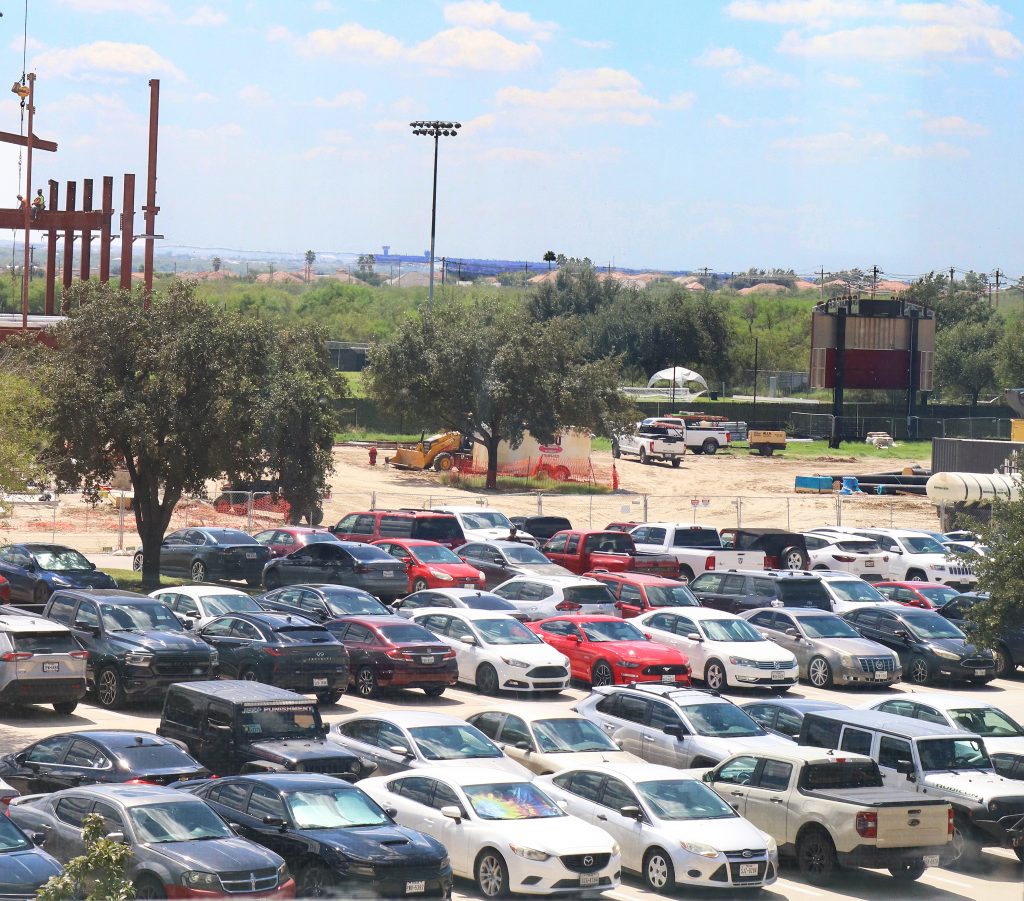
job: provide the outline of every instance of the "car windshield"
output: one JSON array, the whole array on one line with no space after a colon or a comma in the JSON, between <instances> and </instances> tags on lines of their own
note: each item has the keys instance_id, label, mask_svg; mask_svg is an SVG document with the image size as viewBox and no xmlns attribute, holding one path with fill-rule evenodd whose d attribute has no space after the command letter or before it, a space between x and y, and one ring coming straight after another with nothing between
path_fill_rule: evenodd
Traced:
<instances>
[{"instance_id":1,"label":"car windshield","mask_svg":"<svg viewBox=\"0 0 1024 901\"><path fill-rule=\"evenodd\" d=\"M859 638L860 634L841 618L833 615L826 616L801 617L798 621L804 632L810 638Z\"/></svg>"},{"instance_id":2,"label":"car windshield","mask_svg":"<svg viewBox=\"0 0 1024 901\"><path fill-rule=\"evenodd\" d=\"M410 728L409 731L423 757L428 760L449 760L487 758L501 758L504 753L476 728L466 724L417 727Z\"/></svg>"},{"instance_id":3,"label":"car windshield","mask_svg":"<svg viewBox=\"0 0 1024 901\"><path fill-rule=\"evenodd\" d=\"M738 642L759 642L765 640L750 624L743 620L737 619L707 619L698 622L698 626L702 629L706 638L713 641Z\"/></svg>"},{"instance_id":4,"label":"car windshield","mask_svg":"<svg viewBox=\"0 0 1024 901\"><path fill-rule=\"evenodd\" d=\"M326 788L288 792L285 797L288 810L297 829L328 829L391 825L391 820L375 802L359 789L337 789Z\"/></svg>"},{"instance_id":5,"label":"car windshield","mask_svg":"<svg viewBox=\"0 0 1024 901\"><path fill-rule=\"evenodd\" d=\"M510 529L513 525L504 514L498 511L475 511L461 514L465 528L477 530L482 529Z\"/></svg>"},{"instance_id":6,"label":"car windshield","mask_svg":"<svg viewBox=\"0 0 1024 901\"><path fill-rule=\"evenodd\" d=\"M241 715L241 727L243 735L252 740L260 741L291 737L318 737L322 731L322 722L314 705L282 705L261 707L257 706L244 708Z\"/></svg>"},{"instance_id":7,"label":"car windshield","mask_svg":"<svg viewBox=\"0 0 1024 901\"><path fill-rule=\"evenodd\" d=\"M937 771L971 769L987 770L991 768L991 763L981 740L968 738L959 739L947 738L923 739L918 742L918 748L922 769L926 771Z\"/></svg>"},{"instance_id":8,"label":"car windshield","mask_svg":"<svg viewBox=\"0 0 1024 901\"><path fill-rule=\"evenodd\" d=\"M587 622L581 623L581 627L587 639L592 642L625 641L645 641L644 634L633 624L623 621L607 620L609 621Z\"/></svg>"},{"instance_id":9,"label":"car windshield","mask_svg":"<svg viewBox=\"0 0 1024 901\"><path fill-rule=\"evenodd\" d=\"M711 789L702 783L693 779L668 779L638 783L637 788L655 816L663 820L684 820L730 818L737 816L736 812Z\"/></svg>"},{"instance_id":10,"label":"car windshield","mask_svg":"<svg viewBox=\"0 0 1024 901\"><path fill-rule=\"evenodd\" d=\"M0 853L4 852L24 850L32 847L32 844L14 823L6 817L0 817Z\"/></svg>"},{"instance_id":11,"label":"car windshield","mask_svg":"<svg viewBox=\"0 0 1024 901\"><path fill-rule=\"evenodd\" d=\"M77 550L66 548L57 548L50 550L34 550L34 558L41 569L49 571L76 571L89 570L91 566L88 560Z\"/></svg>"},{"instance_id":12,"label":"car windshield","mask_svg":"<svg viewBox=\"0 0 1024 901\"><path fill-rule=\"evenodd\" d=\"M234 612L257 612L263 610L250 596L244 595L224 594L222 595L211 595L203 597L202 601L209 615L216 616Z\"/></svg>"},{"instance_id":13,"label":"car windshield","mask_svg":"<svg viewBox=\"0 0 1024 901\"><path fill-rule=\"evenodd\" d=\"M564 599L581 604L614 604L614 598L607 586L600 584L592 585L568 586L563 589L563 595Z\"/></svg>"},{"instance_id":14,"label":"car windshield","mask_svg":"<svg viewBox=\"0 0 1024 901\"><path fill-rule=\"evenodd\" d=\"M694 731L700 735L725 738L757 736L767 734L749 715L731 703L706 703L680 706L680 710L689 721Z\"/></svg>"},{"instance_id":15,"label":"car windshield","mask_svg":"<svg viewBox=\"0 0 1024 901\"><path fill-rule=\"evenodd\" d=\"M955 598L960 594L954 589L942 587L919 587L914 589L929 600L935 607L940 608Z\"/></svg>"},{"instance_id":16,"label":"car windshield","mask_svg":"<svg viewBox=\"0 0 1024 901\"><path fill-rule=\"evenodd\" d=\"M436 644L437 640L434 635L422 626L409 622L380 627L380 632L389 643L396 644Z\"/></svg>"},{"instance_id":17,"label":"car windshield","mask_svg":"<svg viewBox=\"0 0 1024 901\"><path fill-rule=\"evenodd\" d=\"M588 720L577 718L558 718L538 720L533 723L533 732L540 750L545 753L564 753L598 751L619 752L618 746L594 724Z\"/></svg>"},{"instance_id":18,"label":"car windshield","mask_svg":"<svg viewBox=\"0 0 1024 901\"><path fill-rule=\"evenodd\" d=\"M186 770L198 769L198 764L187 753L176 746L160 739L144 738L141 744L132 743L118 747L112 744L108 746L125 768L137 773L153 772L153 770L179 768Z\"/></svg>"},{"instance_id":19,"label":"car windshield","mask_svg":"<svg viewBox=\"0 0 1024 901\"><path fill-rule=\"evenodd\" d=\"M886 597L870 584L860 579L852 579L848 581L835 581L829 580L827 584L841 600L849 602L886 602Z\"/></svg>"},{"instance_id":20,"label":"car windshield","mask_svg":"<svg viewBox=\"0 0 1024 901\"><path fill-rule=\"evenodd\" d=\"M647 599L650 607L700 606L698 600L685 585L677 586L646 586Z\"/></svg>"},{"instance_id":21,"label":"car windshield","mask_svg":"<svg viewBox=\"0 0 1024 901\"><path fill-rule=\"evenodd\" d=\"M346 545L345 550L353 557L357 560L364 563L369 562L396 562L392 556L381 549L381 548L369 545L351 543Z\"/></svg>"},{"instance_id":22,"label":"car windshield","mask_svg":"<svg viewBox=\"0 0 1024 901\"><path fill-rule=\"evenodd\" d=\"M1024 736L1024 728L1002 711L993 707L951 709L948 714L956 724L966 731L986 737L1017 737Z\"/></svg>"},{"instance_id":23,"label":"car windshield","mask_svg":"<svg viewBox=\"0 0 1024 901\"><path fill-rule=\"evenodd\" d=\"M324 590L323 594L332 613L339 616L352 615L370 615L389 614L388 610L381 602L371 595L353 592L347 592Z\"/></svg>"},{"instance_id":24,"label":"car windshield","mask_svg":"<svg viewBox=\"0 0 1024 901\"><path fill-rule=\"evenodd\" d=\"M923 612L903 616L911 632L919 638L942 639L961 639L965 637L963 632L950 621L935 613Z\"/></svg>"},{"instance_id":25,"label":"car windshield","mask_svg":"<svg viewBox=\"0 0 1024 901\"><path fill-rule=\"evenodd\" d=\"M109 632L124 631L139 631L144 632L153 631L184 632L180 622L165 604L158 602L151 603L123 604L119 605L100 604L101 617L105 630Z\"/></svg>"},{"instance_id":26,"label":"car windshield","mask_svg":"<svg viewBox=\"0 0 1024 901\"><path fill-rule=\"evenodd\" d=\"M946 555L946 549L936 539L929 536L910 536L901 538L902 542L911 553L920 554L933 554Z\"/></svg>"},{"instance_id":27,"label":"car windshield","mask_svg":"<svg viewBox=\"0 0 1024 901\"><path fill-rule=\"evenodd\" d=\"M564 812L539 790L529 783L487 784L466 786L464 790L476 814L483 820L513 820L558 817L565 816Z\"/></svg>"},{"instance_id":28,"label":"car windshield","mask_svg":"<svg viewBox=\"0 0 1024 901\"><path fill-rule=\"evenodd\" d=\"M535 548L528 545L521 545L514 547L502 547L501 551L509 562L513 563L534 565L539 564L550 564L551 562L545 555Z\"/></svg>"},{"instance_id":29,"label":"car windshield","mask_svg":"<svg viewBox=\"0 0 1024 901\"><path fill-rule=\"evenodd\" d=\"M543 643L539 637L515 619L474 619L473 623L482 640L489 645L522 645Z\"/></svg>"},{"instance_id":30,"label":"car windshield","mask_svg":"<svg viewBox=\"0 0 1024 901\"><path fill-rule=\"evenodd\" d=\"M883 786L881 774L876 764L872 761L836 761L832 762L807 765L801 776L801 787L808 789L844 789L879 788Z\"/></svg>"},{"instance_id":31,"label":"car windshield","mask_svg":"<svg viewBox=\"0 0 1024 901\"><path fill-rule=\"evenodd\" d=\"M164 843L198 841L211 839L232 838L234 834L209 806L198 800L192 801L172 801L128 809L131 819L141 843Z\"/></svg>"},{"instance_id":32,"label":"car windshield","mask_svg":"<svg viewBox=\"0 0 1024 901\"><path fill-rule=\"evenodd\" d=\"M217 529L210 530L205 533L211 544L230 545L250 545L259 543L252 537L246 533L239 530L229 529Z\"/></svg>"},{"instance_id":33,"label":"car windshield","mask_svg":"<svg viewBox=\"0 0 1024 901\"><path fill-rule=\"evenodd\" d=\"M463 562L457 555L447 548L439 545L438 546L422 545L424 546L415 546L409 549L417 560L422 563L449 564L460 564Z\"/></svg>"}]
</instances>

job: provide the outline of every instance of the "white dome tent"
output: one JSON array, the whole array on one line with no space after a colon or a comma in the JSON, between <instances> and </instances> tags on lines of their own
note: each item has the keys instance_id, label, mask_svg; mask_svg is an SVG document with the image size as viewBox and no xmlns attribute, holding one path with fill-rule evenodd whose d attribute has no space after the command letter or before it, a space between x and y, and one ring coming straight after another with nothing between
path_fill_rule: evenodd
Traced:
<instances>
[{"instance_id":1,"label":"white dome tent","mask_svg":"<svg viewBox=\"0 0 1024 901\"><path fill-rule=\"evenodd\" d=\"M658 382L667 382L674 385L683 392L683 396L696 397L708 390L707 383L701 375L691 370L681 367L672 367L658 371L652 375L648 382L648 388L653 388ZM692 391L691 385L701 386L699 391Z\"/></svg>"}]
</instances>

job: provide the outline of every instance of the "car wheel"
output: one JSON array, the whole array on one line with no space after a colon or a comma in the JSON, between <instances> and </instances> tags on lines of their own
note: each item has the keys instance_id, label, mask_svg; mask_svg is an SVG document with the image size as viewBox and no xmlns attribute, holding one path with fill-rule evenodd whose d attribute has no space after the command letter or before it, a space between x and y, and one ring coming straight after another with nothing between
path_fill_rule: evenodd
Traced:
<instances>
[{"instance_id":1,"label":"car wheel","mask_svg":"<svg viewBox=\"0 0 1024 901\"><path fill-rule=\"evenodd\" d=\"M592 687L607 686L614 684L614 674L610 665L605 661L599 661L593 666L591 682Z\"/></svg>"},{"instance_id":2,"label":"car wheel","mask_svg":"<svg viewBox=\"0 0 1024 901\"><path fill-rule=\"evenodd\" d=\"M134 882L134 897L137 899L167 899L167 894L165 888L155 877L149 876L143 876Z\"/></svg>"},{"instance_id":3,"label":"car wheel","mask_svg":"<svg viewBox=\"0 0 1024 901\"><path fill-rule=\"evenodd\" d=\"M42 582L38 582L33 590L33 604L40 606L45 606L52 592L48 586Z\"/></svg>"},{"instance_id":4,"label":"car wheel","mask_svg":"<svg viewBox=\"0 0 1024 901\"><path fill-rule=\"evenodd\" d=\"M930 679L931 674L929 665L926 659L918 656L913 658L910 662L908 669L909 680L918 685L926 684Z\"/></svg>"},{"instance_id":5,"label":"car wheel","mask_svg":"<svg viewBox=\"0 0 1024 901\"><path fill-rule=\"evenodd\" d=\"M116 709L124 705L125 695L121 677L115 668L107 667L98 674L96 685L96 693L99 704L106 709Z\"/></svg>"},{"instance_id":6,"label":"car wheel","mask_svg":"<svg viewBox=\"0 0 1024 901\"><path fill-rule=\"evenodd\" d=\"M335 897L339 895L339 883L333 872L322 864L315 861L309 861L297 870L296 881L296 896L303 898L318 898Z\"/></svg>"},{"instance_id":7,"label":"car wheel","mask_svg":"<svg viewBox=\"0 0 1024 901\"><path fill-rule=\"evenodd\" d=\"M918 880L924 873L926 868L923 860L907 861L898 866L888 867L889 871L893 878L902 882L912 882Z\"/></svg>"},{"instance_id":8,"label":"car wheel","mask_svg":"<svg viewBox=\"0 0 1024 901\"><path fill-rule=\"evenodd\" d=\"M191 577L194 582L206 582L208 573L206 565L200 560L195 560L191 566Z\"/></svg>"},{"instance_id":9,"label":"car wheel","mask_svg":"<svg viewBox=\"0 0 1024 901\"><path fill-rule=\"evenodd\" d=\"M69 715L74 712L78 705L78 701L65 701L63 702L54 702L53 707L55 712L60 715Z\"/></svg>"},{"instance_id":10,"label":"car wheel","mask_svg":"<svg viewBox=\"0 0 1024 901\"><path fill-rule=\"evenodd\" d=\"M477 670L475 679L477 688L481 694L488 695L496 695L499 689L499 680L496 672L493 666L485 663L480 665Z\"/></svg>"},{"instance_id":11,"label":"car wheel","mask_svg":"<svg viewBox=\"0 0 1024 901\"><path fill-rule=\"evenodd\" d=\"M1000 645L994 650L995 664L994 678L1009 678L1014 672L1016 668L1009 650L1004 645Z\"/></svg>"},{"instance_id":12,"label":"car wheel","mask_svg":"<svg viewBox=\"0 0 1024 901\"><path fill-rule=\"evenodd\" d=\"M702 446L698 445L688 449L694 454L697 455L703 455L704 451Z\"/></svg>"},{"instance_id":13,"label":"car wheel","mask_svg":"<svg viewBox=\"0 0 1024 901\"><path fill-rule=\"evenodd\" d=\"M428 697L435 698L443 695L447 686L430 686L424 688L424 692Z\"/></svg>"},{"instance_id":14,"label":"car wheel","mask_svg":"<svg viewBox=\"0 0 1024 901\"><path fill-rule=\"evenodd\" d=\"M784 549L781 556L783 569L790 570L802 570L806 569L807 565L804 554L798 547L790 546Z\"/></svg>"},{"instance_id":15,"label":"car wheel","mask_svg":"<svg viewBox=\"0 0 1024 901\"><path fill-rule=\"evenodd\" d=\"M275 590L282 587L282 581L280 576L276 571L272 570L265 574L264 579L265 587L269 590Z\"/></svg>"},{"instance_id":16,"label":"car wheel","mask_svg":"<svg viewBox=\"0 0 1024 901\"><path fill-rule=\"evenodd\" d=\"M671 461L672 468L678 468L681 463L681 459L678 457L673 457Z\"/></svg>"},{"instance_id":17,"label":"car wheel","mask_svg":"<svg viewBox=\"0 0 1024 901\"><path fill-rule=\"evenodd\" d=\"M247 577L245 580L245 584L249 587L259 587L262 581L261 577Z\"/></svg>"},{"instance_id":18,"label":"car wheel","mask_svg":"<svg viewBox=\"0 0 1024 901\"><path fill-rule=\"evenodd\" d=\"M477 859L474 870L475 881L482 895L486 898L492 899L509 897L509 880L508 869L502 856L495 850L488 848L483 851Z\"/></svg>"},{"instance_id":19,"label":"car wheel","mask_svg":"<svg viewBox=\"0 0 1024 901\"><path fill-rule=\"evenodd\" d=\"M239 679L245 681L260 682L259 676L255 668L252 667L248 667L241 670L239 674Z\"/></svg>"},{"instance_id":20,"label":"car wheel","mask_svg":"<svg viewBox=\"0 0 1024 901\"><path fill-rule=\"evenodd\" d=\"M682 565L680 566L679 575L681 579L685 579L688 582L692 582L694 578L694 574L692 570L689 566Z\"/></svg>"},{"instance_id":21,"label":"car wheel","mask_svg":"<svg viewBox=\"0 0 1024 901\"><path fill-rule=\"evenodd\" d=\"M412 591L417 592L425 590L429 587L427 582L424 578L420 577L415 579L412 586Z\"/></svg>"},{"instance_id":22,"label":"car wheel","mask_svg":"<svg viewBox=\"0 0 1024 901\"><path fill-rule=\"evenodd\" d=\"M704 675L704 681L708 689L719 691L726 687L727 681L726 672L722 663L716 659L712 659L706 664Z\"/></svg>"},{"instance_id":23,"label":"car wheel","mask_svg":"<svg viewBox=\"0 0 1024 901\"><path fill-rule=\"evenodd\" d=\"M976 836L972 825L966 815L960 812L954 812L954 829L950 847L952 858L949 863L952 867L960 869L970 868L978 862L981 849L981 845Z\"/></svg>"},{"instance_id":24,"label":"car wheel","mask_svg":"<svg viewBox=\"0 0 1024 901\"><path fill-rule=\"evenodd\" d=\"M652 848L646 853L643 864L643 875L645 883L653 890L659 892L673 886L675 882L674 869L670 856L661 848Z\"/></svg>"},{"instance_id":25,"label":"car wheel","mask_svg":"<svg viewBox=\"0 0 1024 901\"><path fill-rule=\"evenodd\" d=\"M708 455L714 455L719 448L718 442L711 438L707 438L701 446L704 453Z\"/></svg>"},{"instance_id":26,"label":"car wheel","mask_svg":"<svg viewBox=\"0 0 1024 901\"><path fill-rule=\"evenodd\" d=\"M922 582L927 581L926 574L918 570L912 570L907 573L907 581Z\"/></svg>"},{"instance_id":27,"label":"car wheel","mask_svg":"<svg viewBox=\"0 0 1024 901\"><path fill-rule=\"evenodd\" d=\"M133 555L132 566L133 571L137 572L141 572L143 567L144 556L142 552L138 552Z\"/></svg>"},{"instance_id":28,"label":"car wheel","mask_svg":"<svg viewBox=\"0 0 1024 901\"><path fill-rule=\"evenodd\" d=\"M650 460L644 448L641 447L639 453L639 459L640 463L646 465L650 463Z\"/></svg>"},{"instance_id":29,"label":"car wheel","mask_svg":"<svg viewBox=\"0 0 1024 901\"><path fill-rule=\"evenodd\" d=\"M831 688L833 684L833 677L830 665L825 658L819 656L812 658L808 665L808 680L814 687L821 688Z\"/></svg>"},{"instance_id":30,"label":"car wheel","mask_svg":"<svg viewBox=\"0 0 1024 901\"><path fill-rule=\"evenodd\" d=\"M812 828L805 831L797 840L796 852L799 869L804 878L813 885L820 886L827 884L831 879L836 866L836 852L831 838L821 828Z\"/></svg>"},{"instance_id":31,"label":"car wheel","mask_svg":"<svg viewBox=\"0 0 1024 901\"><path fill-rule=\"evenodd\" d=\"M379 692L379 688L374 670L370 667L364 666L358 670L356 677L355 684L356 693L361 697L366 698L373 698L377 696Z\"/></svg>"},{"instance_id":32,"label":"car wheel","mask_svg":"<svg viewBox=\"0 0 1024 901\"><path fill-rule=\"evenodd\" d=\"M330 691L318 693L316 696L319 704L326 706L336 704L341 697L342 697L343 691L339 689L334 689Z\"/></svg>"}]
</instances>

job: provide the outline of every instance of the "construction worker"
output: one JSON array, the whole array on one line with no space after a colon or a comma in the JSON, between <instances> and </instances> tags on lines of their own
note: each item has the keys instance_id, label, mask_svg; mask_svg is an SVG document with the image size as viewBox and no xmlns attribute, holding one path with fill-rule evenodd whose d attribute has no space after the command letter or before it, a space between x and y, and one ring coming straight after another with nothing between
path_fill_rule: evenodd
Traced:
<instances>
[{"instance_id":1,"label":"construction worker","mask_svg":"<svg viewBox=\"0 0 1024 901\"><path fill-rule=\"evenodd\" d=\"M17 196L18 206L19 211L23 212L26 208L26 201L22 195L18 194Z\"/></svg>"},{"instance_id":2,"label":"construction worker","mask_svg":"<svg viewBox=\"0 0 1024 901\"><path fill-rule=\"evenodd\" d=\"M40 189L37 189L37 193L32 202L32 215L33 219L37 218L40 213L45 210L45 201L41 187Z\"/></svg>"},{"instance_id":3,"label":"construction worker","mask_svg":"<svg viewBox=\"0 0 1024 901\"><path fill-rule=\"evenodd\" d=\"M369 458L369 462L371 466L376 466L376 463L378 451L376 446L371 446L368 452Z\"/></svg>"}]
</instances>

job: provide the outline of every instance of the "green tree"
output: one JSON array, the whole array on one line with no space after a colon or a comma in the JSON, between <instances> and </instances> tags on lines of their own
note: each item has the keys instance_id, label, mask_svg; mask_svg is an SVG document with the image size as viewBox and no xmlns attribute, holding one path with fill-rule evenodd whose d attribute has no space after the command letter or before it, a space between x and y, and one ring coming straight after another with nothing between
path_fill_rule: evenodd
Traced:
<instances>
[{"instance_id":1,"label":"green tree","mask_svg":"<svg viewBox=\"0 0 1024 901\"><path fill-rule=\"evenodd\" d=\"M0 430L0 494L23 492L27 480L41 477L46 473L40 459L46 443L45 432L39 427L39 414L43 404L42 396L33 381L23 376L25 360L22 350L12 345L0 345L0 422L3 426ZM0 499L0 515L7 513L4 502ZM25 348L23 353L31 353L31 349Z\"/></svg>"},{"instance_id":2,"label":"green tree","mask_svg":"<svg viewBox=\"0 0 1024 901\"><path fill-rule=\"evenodd\" d=\"M560 319L542 324L532 323L523 308L491 299L462 305L450 300L436 309L432 318L408 319L391 339L371 347L363 385L385 408L415 419L426 427L462 431L484 445L488 455L487 488L496 487L498 446L502 439L517 447L527 431L541 441L552 441L557 433L571 427L588 428L600 434L609 434L634 418L634 410L617 389L619 364L614 358L588 360L587 349L571 319Z\"/></svg>"},{"instance_id":3,"label":"green tree","mask_svg":"<svg viewBox=\"0 0 1024 901\"><path fill-rule=\"evenodd\" d=\"M305 262L305 280L308 284L312 277L312 268L316 259L316 255L314 251L310 249L305 252L304 260Z\"/></svg>"},{"instance_id":4,"label":"green tree","mask_svg":"<svg viewBox=\"0 0 1024 901\"><path fill-rule=\"evenodd\" d=\"M87 901L128 901L135 897L135 889L131 880L127 878L126 871L132 852L131 847L122 841L117 841L107 837L107 831L103 818L97 814L90 814L83 820L83 833L84 853L68 861L64 866L63 875L51 877L37 892L36 897L40 901L70 901L75 898Z\"/></svg>"},{"instance_id":5,"label":"green tree","mask_svg":"<svg viewBox=\"0 0 1024 901\"><path fill-rule=\"evenodd\" d=\"M546 281L539 285L529 300L529 310L534 319L542 321L561 316L586 316L594 313L600 308L612 302L621 292L620 283L610 278L601 279L589 259L582 260L572 259L560 268L553 281Z\"/></svg>"},{"instance_id":6,"label":"green tree","mask_svg":"<svg viewBox=\"0 0 1024 901\"><path fill-rule=\"evenodd\" d=\"M551 264L557 260L557 256L553 250L549 250L544 253L543 260L547 262L549 271L551 268Z\"/></svg>"},{"instance_id":7,"label":"green tree","mask_svg":"<svg viewBox=\"0 0 1024 901\"><path fill-rule=\"evenodd\" d=\"M222 259L218 256L214 256L211 261L212 272L219 272L221 268L222 264Z\"/></svg>"},{"instance_id":8,"label":"green tree","mask_svg":"<svg viewBox=\"0 0 1024 901\"><path fill-rule=\"evenodd\" d=\"M1022 329L1024 329L1024 315L1018 312L1009 318L1000 336L995 349L997 382L1000 387L1024 387L1024 343L1021 339Z\"/></svg>"},{"instance_id":9,"label":"green tree","mask_svg":"<svg viewBox=\"0 0 1024 901\"><path fill-rule=\"evenodd\" d=\"M935 379L940 388L951 388L967 395L970 400L972 417L974 415L981 391L994 388L997 357L997 346L1002 333L1001 321L994 319L985 323L963 321L944 330L937 338L935 361Z\"/></svg>"}]
</instances>

